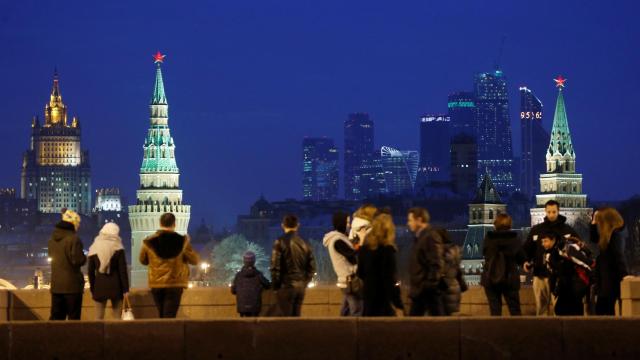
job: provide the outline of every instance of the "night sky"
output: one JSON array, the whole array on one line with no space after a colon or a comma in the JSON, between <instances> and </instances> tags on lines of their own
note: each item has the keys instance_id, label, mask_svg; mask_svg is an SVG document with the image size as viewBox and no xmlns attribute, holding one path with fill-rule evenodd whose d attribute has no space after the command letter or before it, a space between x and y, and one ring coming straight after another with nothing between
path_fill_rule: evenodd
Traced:
<instances>
[{"instance_id":1,"label":"night sky","mask_svg":"<svg viewBox=\"0 0 640 360\"><path fill-rule=\"evenodd\" d=\"M556 95L553 78L560 73L568 79L565 92L566 105L577 156L577 170L584 174L584 189L594 201L624 199L639 192L638 107L640 76L640 26L637 21L638 1L395 1L213 1L191 2L0 0L0 141L2 148L0 187L18 187L22 153L27 149L31 116L42 116L51 89L53 68L58 67L63 100L72 115L78 115L83 129L83 147L90 151L94 187L120 187L131 204L135 199L144 137L149 124L149 107L155 71L152 55L158 50L168 54L162 67L185 202L192 205L192 225L204 218L219 227L232 224L263 192L269 201L301 196L301 144L303 136L329 136L335 138L342 156L343 145L342 124L349 112L369 112L375 123L376 145L389 145L404 149L418 149L418 119L421 113L446 111L447 94L459 90L471 90L474 72L492 71L503 35L506 39L500 65L508 79L516 155L520 150L518 85L528 85L545 104L545 127L550 128Z\"/></svg>"}]
</instances>

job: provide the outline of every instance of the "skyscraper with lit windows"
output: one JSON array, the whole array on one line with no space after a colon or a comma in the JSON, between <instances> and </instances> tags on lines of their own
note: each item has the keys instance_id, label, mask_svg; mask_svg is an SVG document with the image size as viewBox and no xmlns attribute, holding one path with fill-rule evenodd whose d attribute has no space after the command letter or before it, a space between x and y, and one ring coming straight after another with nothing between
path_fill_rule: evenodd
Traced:
<instances>
[{"instance_id":1,"label":"skyscraper with lit windows","mask_svg":"<svg viewBox=\"0 0 640 360\"><path fill-rule=\"evenodd\" d=\"M496 70L495 72L478 74L475 78L474 90L478 131L477 141L478 147L478 159L479 173L489 172L496 188L502 195L509 195L516 189L513 180L513 161L512 134L510 122L509 107L506 79L502 71Z\"/></svg>"},{"instance_id":2,"label":"skyscraper with lit windows","mask_svg":"<svg viewBox=\"0 0 640 360\"><path fill-rule=\"evenodd\" d=\"M338 196L338 183L339 179L338 160L338 151L334 143L333 139L325 138L305 138L302 145L303 151L303 182L302 187L304 199L317 201L326 200L335 200Z\"/></svg>"},{"instance_id":3,"label":"skyscraper with lit windows","mask_svg":"<svg viewBox=\"0 0 640 360\"><path fill-rule=\"evenodd\" d=\"M45 120L42 125L37 117L32 118L30 143L28 150L24 153L21 175L21 198L36 201L38 211L44 213L59 213L64 207L85 215L91 215L91 180L89 158L88 151L81 148L81 131L79 119L74 117L69 124L66 106L62 100L57 70L54 74L53 86L49 101L45 106Z\"/></svg>"},{"instance_id":4,"label":"skyscraper with lit windows","mask_svg":"<svg viewBox=\"0 0 640 360\"><path fill-rule=\"evenodd\" d=\"M445 114L428 114L420 117L420 164L418 168L417 181L417 189L420 193L428 184L435 182L445 182L450 180L450 149L451 127L451 120L449 116Z\"/></svg>"},{"instance_id":5,"label":"skyscraper with lit windows","mask_svg":"<svg viewBox=\"0 0 640 360\"><path fill-rule=\"evenodd\" d=\"M520 113L521 143L522 149L521 156L520 187L522 192L528 196L532 196L536 193L538 176L545 171L546 166L545 161L545 150L548 144L549 134L542 126L543 116L543 104L528 87L520 87Z\"/></svg>"},{"instance_id":6,"label":"skyscraper with lit windows","mask_svg":"<svg viewBox=\"0 0 640 360\"><path fill-rule=\"evenodd\" d=\"M360 200L364 198L363 189L358 185L365 183L359 181L361 169L364 166L374 168L374 125L368 114L364 113L353 113L348 115L347 119L344 123L344 185L345 199L350 200Z\"/></svg>"}]
</instances>

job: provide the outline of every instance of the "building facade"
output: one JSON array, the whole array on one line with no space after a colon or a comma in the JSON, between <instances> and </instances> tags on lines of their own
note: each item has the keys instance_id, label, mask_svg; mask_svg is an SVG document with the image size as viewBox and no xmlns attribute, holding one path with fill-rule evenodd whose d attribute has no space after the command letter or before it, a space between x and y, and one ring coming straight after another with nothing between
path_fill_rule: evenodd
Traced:
<instances>
[{"instance_id":1,"label":"building facade","mask_svg":"<svg viewBox=\"0 0 640 360\"><path fill-rule=\"evenodd\" d=\"M347 119L344 123L344 183L345 199L350 200L359 200L363 199L364 195L358 183L359 174L363 165L368 165L373 166L374 150L374 125L368 114L364 113L353 113L348 115Z\"/></svg>"},{"instance_id":2,"label":"building facade","mask_svg":"<svg viewBox=\"0 0 640 360\"><path fill-rule=\"evenodd\" d=\"M339 164L338 151L332 139L324 138L305 138L302 145L303 151L303 181L302 185L303 195L303 199L319 201L326 200L332 200L338 198Z\"/></svg>"},{"instance_id":3,"label":"building facade","mask_svg":"<svg viewBox=\"0 0 640 360\"><path fill-rule=\"evenodd\" d=\"M506 80L501 70L490 73L480 73L475 78L475 100L478 129L477 143L478 147L478 164L480 173L489 172L498 191L504 195L510 195L515 189L513 178L513 162L512 133L510 124L509 106Z\"/></svg>"},{"instance_id":4,"label":"building facade","mask_svg":"<svg viewBox=\"0 0 640 360\"><path fill-rule=\"evenodd\" d=\"M140 187L137 191L137 203L128 207L132 234L132 264L131 277L132 287L145 287L147 283L147 273L146 268L137 261L143 239L156 232L159 227L159 221L161 214L169 212L176 216L176 231L183 234L187 232L190 216L190 206L182 202L183 193L179 186L179 179L180 173L176 162L175 145L168 123L169 117L167 99L165 93L161 68L164 56L159 53L155 55L156 73L154 89L150 107L150 127L145 138L143 149L143 159L140 171Z\"/></svg>"},{"instance_id":5,"label":"building facade","mask_svg":"<svg viewBox=\"0 0 640 360\"><path fill-rule=\"evenodd\" d=\"M520 87L520 114L521 144L522 148L520 166L520 188L522 193L531 198L535 194L537 187L537 180L540 174L545 172L546 167L545 150L548 146L549 134L543 127L543 103L526 87Z\"/></svg>"},{"instance_id":6,"label":"building facade","mask_svg":"<svg viewBox=\"0 0 640 360\"><path fill-rule=\"evenodd\" d=\"M75 116L69 124L67 113L67 108L62 99L57 71L54 75L53 86L49 101L45 106L45 122L41 125L38 117L32 119L30 143L28 150L24 153L21 175L21 198L36 201L38 211L44 213L58 213L64 208L70 209L84 215L91 215L91 181L89 157L88 152L81 147L81 130L79 121Z\"/></svg>"},{"instance_id":7,"label":"building facade","mask_svg":"<svg viewBox=\"0 0 640 360\"><path fill-rule=\"evenodd\" d=\"M418 167L418 153L415 151L401 151L391 147L383 146L380 151L381 162L384 175L386 190L386 194L395 195L412 194Z\"/></svg>"},{"instance_id":8,"label":"building facade","mask_svg":"<svg viewBox=\"0 0 640 360\"><path fill-rule=\"evenodd\" d=\"M478 127L476 113L475 96L473 92L462 91L453 93L448 96L448 113L451 123L451 137L461 134L465 134L470 135L475 138L478 132Z\"/></svg>"},{"instance_id":9,"label":"building facade","mask_svg":"<svg viewBox=\"0 0 640 360\"><path fill-rule=\"evenodd\" d=\"M559 202L562 209L562 214L567 217L567 222L573 225L589 221L593 210L587 207L587 195L582 192L582 175L576 172L576 154L574 150L567 117L563 93L565 79L560 76L556 81L558 93L550 140L546 153L546 172L540 175L540 193L536 195L536 207L531 209L531 222L532 226L543 221L545 216L544 209L545 203L550 200L555 200Z\"/></svg>"},{"instance_id":10,"label":"building facade","mask_svg":"<svg viewBox=\"0 0 640 360\"><path fill-rule=\"evenodd\" d=\"M451 180L453 192L457 194L471 199L471 196L477 188L478 181L477 178L478 171L477 162L478 156L476 139L471 135L462 133L454 136L451 140Z\"/></svg>"},{"instance_id":11,"label":"building facade","mask_svg":"<svg viewBox=\"0 0 640 360\"><path fill-rule=\"evenodd\" d=\"M445 114L428 114L420 117L420 165L418 169L418 187L420 191L433 182L445 182L450 180L450 149L451 127L451 120L449 116Z\"/></svg>"}]
</instances>

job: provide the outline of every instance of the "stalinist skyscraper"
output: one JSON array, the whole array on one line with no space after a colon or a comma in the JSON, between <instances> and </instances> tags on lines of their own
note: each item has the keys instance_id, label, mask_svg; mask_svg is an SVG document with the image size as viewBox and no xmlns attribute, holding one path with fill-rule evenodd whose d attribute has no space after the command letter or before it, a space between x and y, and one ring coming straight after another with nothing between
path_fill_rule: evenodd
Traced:
<instances>
[{"instance_id":1,"label":"stalinist skyscraper","mask_svg":"<svg viewBox=\"0 0 640 360\"><path fill-rule=\"evenodd\" d=\"M576 172L576 154L573 147L563 95L565 79L560 76L555 80L558 90L558 94L549 145L546 154L546 173L540 174L540 192L536 197L536 208L531 208L531 222L532 226L543 221L545 216L544 209L545 203L551 199L560 202L561 214L567 217L567 222L574 226L578 221L588 222L593 209L587 207L587 195L582 192L582 175Z\"/></svg>"},{"instance_id":2,"label":"stalinist skyscraper","mask_svg":"<svg viewBox=\"0 0 640 360\"><path fill-rule=\"evenodd\" d=\"M144 154L140 174L140 187L137 191L137 204L129 206L129 216L132 232L132 270L131 279L133 287L147 287L147 269L139 263L138 258L142 241L158 229L160 216L166 212L172 212L176 217L176 231L183 234L187 231L190 215L190 206L182 203L182 191L179 186L179 170L177 166L175 155L175 145L168 124L168 104L164 89L161 65L165 56L158 52L154 57L156 68L156 76L152 99L150 105L150 127L145 138L143 148Z\"/></svg>"}]
</instances>

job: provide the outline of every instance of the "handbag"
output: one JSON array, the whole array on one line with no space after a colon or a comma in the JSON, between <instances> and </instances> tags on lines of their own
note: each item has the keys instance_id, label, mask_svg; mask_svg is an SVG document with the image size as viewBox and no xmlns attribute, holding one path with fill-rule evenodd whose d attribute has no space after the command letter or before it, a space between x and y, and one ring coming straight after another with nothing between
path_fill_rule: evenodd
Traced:
<instances>
[{"instance_id":1,"label":"handbag","mask_svg":"<svg viewBox=\"0 0 640 360\"><path fill-rule=\"evenodd\" d=\"M123 303L123 308L121 318L124 321L130 321L135 320L135 316L134 316L132 307L131 306L128 295L125 295Z\"/></svg>"},{"instance_id":2,"label":"handbag","mask_svg":"<svg viewBox=\"0 0 640 360\"><path fill-rule=\"evenodd\" d=\"M361 279L355 273L347 276L346 281L347 288L346 289L348 294L351 295L358 296L362 296L363 290L363 283Z\"/></svg>"}]
</instances>

